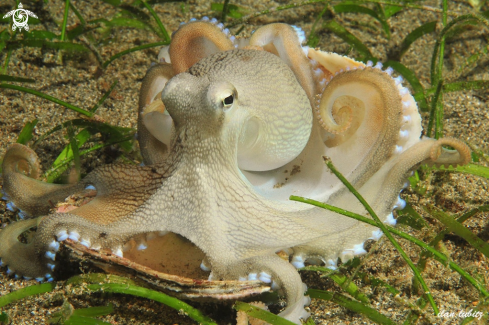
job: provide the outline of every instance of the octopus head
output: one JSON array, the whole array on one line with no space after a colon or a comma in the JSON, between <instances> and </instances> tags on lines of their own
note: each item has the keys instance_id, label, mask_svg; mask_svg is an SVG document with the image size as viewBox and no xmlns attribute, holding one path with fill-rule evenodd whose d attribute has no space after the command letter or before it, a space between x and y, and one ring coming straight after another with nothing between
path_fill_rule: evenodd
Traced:
<instances>
[{"instance_id":1,"label":"octopus head","mask_svg":"<svg viewBox=\"0 0 489 325\"><path fill-rule=\"evenodd\" d=\"M253 171L271 170L284 165L298 156L308 142L312 126L312 115L310 103L306 94L287 65L276 56L268 52L252 50L233 50L214 54L201 60L186 72L178 74L169 81L162 92L162 100L174 123L176 134L181 134L181 130L186 130L187 134L198 134L201 139L217 136L234 148L235 154L230 152L230 156L237 156L238 164L241 169Z\"/></svg>"}]
</instances>

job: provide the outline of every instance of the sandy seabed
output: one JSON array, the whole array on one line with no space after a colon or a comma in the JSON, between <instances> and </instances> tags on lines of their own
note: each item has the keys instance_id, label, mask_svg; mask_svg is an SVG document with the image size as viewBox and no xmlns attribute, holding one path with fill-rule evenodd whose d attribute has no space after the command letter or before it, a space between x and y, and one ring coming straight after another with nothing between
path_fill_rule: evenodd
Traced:
<instances>
[{"instance_id":1,"label":"sandy seabed","mask_svg":"<svg viewBox=\"0 0 489 325\"><path fill-rule=\"evenodd\" d=\"M8 75L34 79L36 83L28 86L85 109L92 107L103 95L117 78L119 84L96 113L104 120L114 125L135 128L138 94L142 79L150 64L157 60L158 49L149 49L127 55L115 61L103 72L93 55L65 55L62 65L56 51L31 48L13 50L7 70ZM115 312L101 319L114 324L176 324L193 323L190 319L169 308L158 303L130 296L74 292L60 283L53 292L14 303L3 309L9 316L13 324L46 324L51 315L59 310L65 299L76 308L113 304ZM386 282L401 292L396 296L365 281L355 280L360 289L370 297L371 306L398 323L402 323L409 311L408 305L414 305L419 296L411 287L412 275L411 270L390 243L383 239L378 243L368 243L368 256L362 258L360 271ZM422 185L427 187L429 195L420 196L408 188L402 195L430 224L430 228L417 231L402 225L402 230L422 239L431 238L443 229L439 222L422 211L421 205L433 204L454 215L488 203L488 179L469 175L438 172L424 178ZM34 132L34 140L58 124L81 116L68 109L35 96L12 90L0 89L0 158L17 138L23 126L34 119L39 121ZM389 19L391 38L387 39L383 33L380 24L369 16L358 14L339 14L336 20L343 24L371 50L373 55L384 61L399 48L402 41L413 29L427 22L440 19L440 13L428 8L423 10L406 9ZM487 90L477 90L444 94L445 136L452 136L467 142L473 148L489 153L489 118ZM464 319L457 316L476 307L480 299L478 292L455 272L436 261L429 260L423 275L439 308L446 312L445 317L434 316L429 307L422 311L419 324L458 324ZM465 66L467 58L487 47L487 32L476 26L446 44L443 74L447 81L472 80L489 80L488 57L484 56L475 64ZM489 277L488 259L458 236L447 235L441 248L456 263L487 285ZM179 24L193 17L218 16L207 1L159 3L153 7L169 32L176 30ZM252 18L244 27L242 35L248 35L260 25L276 22L284 22L301 27L307 34L324 4L314 4ZM105 60L123 50L143 44L160 41L153 32L118 27L110 33L108 43L98 48L101 57ZM429 34L416 41L400 61L414 71L425 88L429 88L430 62L436 34ZM316 324L373 324L366 317L329 302L314 299L309 308ZM55 0L46 4L42 1L25 2L24 7L38 14L42 25L33 25L32 30L45 29L59 33L56 23L62 21L64 1ZM72 0L86 20L114 16L118 11L111 6L96 0ZM65 137L58 135L47 138L35 148L45 170L68 142ZM319 48L345 55L350 47L340 39L325 30L320 30ZM83 172L88 172L102 164L113 162L111 148L82 158ZM464 224L486 242L489 238L488 213L480 213ZM233 317L231 306L207 304L198 307L221 323L228 323ZM310 288L341 291L329 278L320 278L315 272L302 272L303 279ZM35 283L34 281L14 280L0 268L0 294L3 295ZM288 1L232 1L250 13L286 4ZM449 1L449 10L458 15L470 13L473 9L463 1ZM0 200L0 215L2 226L15 221L18 215L7 210L4 202ZM414 262L418 262L420 251L418 247L401 240L401 245ZM0 1L0 14L12 10L11 1ZM70 10L68 29L73 28L78 20ZM442 8L439 1L420 2L432 8ZM0 55L2 66L6 56L5 49ZM429 113L422 113L426 124ZM479 164L487 166L487 162L481 160ZM9 28L5 23L0 28Z\"/></svg>"}]
</instances>

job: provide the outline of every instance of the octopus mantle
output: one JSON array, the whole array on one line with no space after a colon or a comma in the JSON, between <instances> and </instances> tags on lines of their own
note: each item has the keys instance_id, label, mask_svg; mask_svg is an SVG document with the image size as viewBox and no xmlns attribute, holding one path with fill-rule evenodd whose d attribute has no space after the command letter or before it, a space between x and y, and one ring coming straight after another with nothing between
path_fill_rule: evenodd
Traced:
<instances>
[{"instance_id":1,"label":"octopus mantle","mask_svg":"<svg viewBox=\"0 0 489 325\"><path fill-rule=\"evenodd\" d=\"M205 19L184 24L173 36L170 46L160 52L160 62L148 71L141 88L138 124L138 137L145 166L112 165L99 167L76 185L53 185L36 180L40 174L37 156L27 147L16 144L9 148L3 160L3 191L10 207L18 207L26 217L44 216L15 223L0 232L0 264L8 267L7 273L51 281L59 243L68 239L85 246L95 254L110 250L116 259L123 259L123 250L134 246L144 250L157 235L178 234L201 251L202 269L210 273L209 280L257 280L269 285L286 296L287 306L280 315L298 323L309 316L303 308L309 301L304 295L305 288L297 271L306 262L322 263L333 269L339 258L343 261L364 253L363 244L369 238L378 239L382 234L379 229L316 207L288 200L290 195L304 196L365 215L365 210L324 165L323 156L328 156L350 182L355 186L385 223L395 224L392 209L402 209L405 203L399 197L409 174L421 164L466 164L471 157L467 146L457 140L421 138L421 121L415 101L403 85L401 77L393 78L391 68L383 70L381 64L365 64L339 55L301 47L303 36L296 28L283 24L272 24L258 29L250 39L237 40L219 24ZM94 197L90 202L66 213L49 213L52 202L60 202L75 193ZM25 244L18 241L19 234L39 223L31 243ZM451 145L455 150L444 150L443 144Z\"/></svg>"}]
</instances>

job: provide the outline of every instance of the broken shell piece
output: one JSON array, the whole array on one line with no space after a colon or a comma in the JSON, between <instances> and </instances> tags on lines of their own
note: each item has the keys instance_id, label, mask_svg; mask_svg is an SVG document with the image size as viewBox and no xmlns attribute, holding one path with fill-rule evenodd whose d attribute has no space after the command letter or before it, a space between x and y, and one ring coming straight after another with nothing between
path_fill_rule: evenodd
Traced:
<instances>
[{"instance_id":1,"label":"broken shell piece","mask_svg":"<svg viewBox=\"0 0 489 325\"><path fill-rule=\"evenodd\" d=\"M208 273L201 270L200 265L204 256L203 252L190 242L180 236L170 233L162 237L158 237L148 242L148 248L144 251L140 251L135 247L124 253L123 257L115 256L107 251L95 251L84 246L80 243L68 239L61 244L62 249L67 253L71 260L78 262L83 261L88 261L107 272L119 274L130 277L155 289L169 293L182 299L191 299L196 300L209 298L220 299L240 299L271 291L270 284L259 281L238 281L207 281ZM154 259L155 253L162 259Z\"/></svg>"}]
</instances>

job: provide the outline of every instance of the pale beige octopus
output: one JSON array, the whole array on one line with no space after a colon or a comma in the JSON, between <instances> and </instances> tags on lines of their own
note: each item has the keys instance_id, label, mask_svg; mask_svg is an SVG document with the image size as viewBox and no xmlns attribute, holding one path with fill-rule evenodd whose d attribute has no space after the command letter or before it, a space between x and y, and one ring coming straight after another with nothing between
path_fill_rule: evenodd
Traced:
<instances>
[{"instance_id":1,"label":"pale beige octopus","mask_svg":"<svg viewBox=\"0 0 489 325\"><path fill-rule=\"evenodd\" d=\"M203 268L211 270L210 277L215 280L225 279L258 280L276 285L286 296L287 306L281 315L297 323L309 316L303 308L308 302L301 279L295 268L303 266L306 261L322 262L333 269L339 256L343 262L364 252L363 243L370 238L378 239L381 233L378 229L328 211L288 200L290 195L301 195L362 214L365 210L324 165L323 156L328 156L386 223L395 224L391 211L405 204L398 196L410 172L421 164L467 164L471 157L466 145L455 139L421 139L420 118L415 101L397 77L392 79L390 69L382 70L380 66L372 67L336 54L301 48L299 36L294 28L284 24L272 24L258 29L250 39L239 41L240 49L220 26L207 21L184 24L174 35L165 60L149 70L141 88L138 136L146 167L118 165L100 167L76 185L57 186L36 181L38 170L35 154L25 147L16 144L8 150L3 163L4 192L11 201L26 214L33 216L47 214L51 202L60 201L73 192L94 187L98 194L91 202L69 213L48 215L42 219L32 244L19 243L16 236L33 222L12 224L0 233L0 256L11 274L51 279L58 242L70 238L94 249L108 249L121 256L123 244L135 237L142 241L146 232L172 232L187 238L204 252ZM278 250L290 254L290 263L277 256ZM453 152L442 149L444 143L454 147Z\"/></svg>"}]
</instances>

